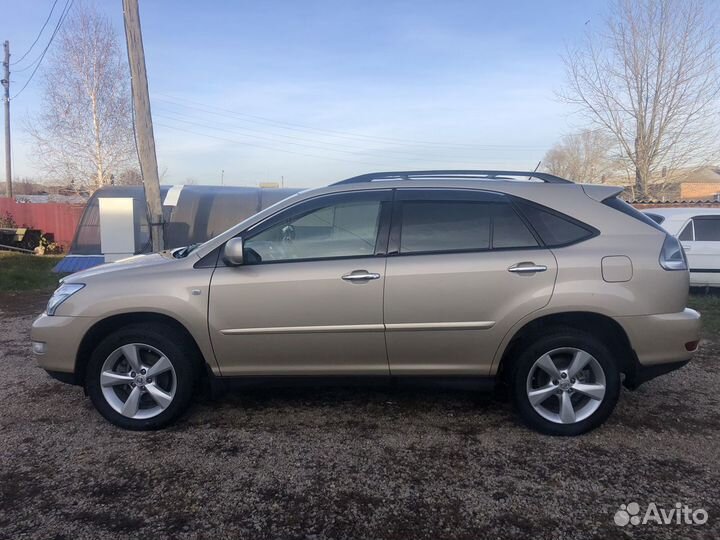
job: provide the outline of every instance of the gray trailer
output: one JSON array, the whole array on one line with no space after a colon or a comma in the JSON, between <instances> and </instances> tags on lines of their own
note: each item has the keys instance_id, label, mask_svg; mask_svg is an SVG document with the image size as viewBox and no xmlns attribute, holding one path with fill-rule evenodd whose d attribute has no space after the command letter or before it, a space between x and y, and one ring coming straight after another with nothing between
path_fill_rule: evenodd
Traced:
<instances>
[{"instance_id":1,"label":"gray trailer","mask_svg":"<svg viewBox=\"0 0 720 540\"><path fill-rule=\"evenodd\" d=\"M81 218L68 254L54 268L55 272L70 273L137 254L151 252L150 235L142 186L109 186L97 190L90 198ZM193 185L189 186L161 186L161 195L163 203L165 247L169 249L206 241L255 213L299 191L298 188L271 188Z\"/></svg>"}]
</instances>

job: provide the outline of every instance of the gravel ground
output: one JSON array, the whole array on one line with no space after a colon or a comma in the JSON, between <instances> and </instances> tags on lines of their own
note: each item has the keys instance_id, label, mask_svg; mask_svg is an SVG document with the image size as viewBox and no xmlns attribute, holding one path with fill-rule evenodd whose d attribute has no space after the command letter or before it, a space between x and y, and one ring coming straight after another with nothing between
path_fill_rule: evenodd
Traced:
<instances>
[{"instance_id":1,"label":"gravel ground","mask_svg":"<svg viewBox=\"0 0 720 540\"><path fill-rule=\"evenodd\" d=\"M151 536L157 538L231 537L236 538L599 538L720 538L720 365L720 343L706 342L696 360L684 369L649 383L634 392L624 391L614 415L605 426L585 436L570 439L544 437L520 426L509 404L469 393L420 390L334 389L251 390L213 402L198 402L178 425L158 433L134 433L116 429L96 414L80 388L57 383L37 367L29 351L29 326L45 299L26 295L0 298L0 538L87 538ZM669 509L677 502L708 511L706 525L615 525L613 518L622 503L639 502L642 514L650 502Z\"/></svg>"}]
</instances>

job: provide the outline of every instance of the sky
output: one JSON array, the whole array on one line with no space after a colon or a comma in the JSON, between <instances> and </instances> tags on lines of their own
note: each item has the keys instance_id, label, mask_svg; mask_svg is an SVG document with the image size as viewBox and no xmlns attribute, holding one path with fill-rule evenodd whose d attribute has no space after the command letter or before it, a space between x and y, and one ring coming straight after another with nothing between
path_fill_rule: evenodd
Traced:
<instances>
[{"instance_id":1,"label":"sky","mask_svg":"<svg viewBox=\"0 0 720 540\"><path fill-rule=\"evenodd\" d=\"M371 171L465 168L533 169L558 138L583 126L580 115L556 97L565 80L561 53L581 40L586 29L601 25L608 5L600 0L529 0L491 1L477 0L251 1L139 1L161 183L256 185L260 182L281 182L286 186L311 187ZM9 39L14 62L35 40L54 0L1 0L0 40ZM42 66L24 92L12 101L14 177L41 177L25 127L41 105ZM124 48L121 0L96 0L95 6L112 20ZM28 59L13 67L20 68L41 51L54 25L53 19ZM30 70L11 74L11 95L26 83ZM56 15L65 2L59 0Z\"/></svg>"}]
</instances>

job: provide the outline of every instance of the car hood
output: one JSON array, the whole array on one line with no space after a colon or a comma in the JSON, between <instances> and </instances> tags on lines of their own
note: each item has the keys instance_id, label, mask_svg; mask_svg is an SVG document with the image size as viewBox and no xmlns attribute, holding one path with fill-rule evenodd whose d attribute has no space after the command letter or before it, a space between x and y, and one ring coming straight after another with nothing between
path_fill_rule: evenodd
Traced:
<instances>
[{"instance_id":1,"label":"car hood","mask_svg":"<svg viewBox=\"0 0 720 540\"><path fill-rule=\"evenodd\" d=\"M110 263L106 263L89 269L74 273L60 280L63 283L70 283L81 282L85 279L117 272L121 272L139 268L168 264L177 261L169 250L162 252L149 254L137 255Z\"/></svg>"}]
</instances>

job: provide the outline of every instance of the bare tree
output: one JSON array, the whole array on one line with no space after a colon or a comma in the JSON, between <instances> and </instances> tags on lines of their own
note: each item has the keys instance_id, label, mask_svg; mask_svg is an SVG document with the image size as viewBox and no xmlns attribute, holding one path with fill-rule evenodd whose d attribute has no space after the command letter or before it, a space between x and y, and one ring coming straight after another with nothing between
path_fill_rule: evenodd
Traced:
<instances>
[{"instance_id":1,"label":"bare tree","mask_svg":"<svg viewBox=\"0 0 720 540\"><path fill-rule=\"evenodd\" d=\"M545 169L549 172L576 181L590 183L600 183L618 170L618 164L612 157L615 140L606 133L599 130L585 130L565 136L546 153L542 162Z\"/></svg>"},{"instance_id":2,"label":"bare tree","mask_svg":"<svg viewBox=\"0 0 720 540\"><path fill-rule=\"evenodd\" d=\"M718 69L718 41L715 20L701 0L616 0L612 13L602 29L588 34L582 47L568 52L565 58L568 86L562 95L566 100L579 106L595 126L616 138L622 157L634 172L636 197L645 198L651 183L663 181L658 174L661 170L676 172L680 169L703 165L713 159L718 146L718 131L717 100L720 93L720 79Z\"/></svg>"},{"instance_id":3,"label":"bare tree","mask_svg":"<svg viewBox=\"0 0 720 540\"><path fill-rule=\"evenodd\" d=\"M28 127L36 145L36 153L42 167L49 177L59 181L71 183L77 187L99 187L110 183L110 177L138 167L133 141L129 73L125 57L118 45L116 33L109 20L87 5L81 5L76 7L58 36L49 66L44 75L44 96L41 113Z\"/></svg>"},{"instance_id":4,"label":"bare tree","mask_svg":"<svg viewBox=\"0 0 720 540\"><path fill-rule=\"evenodd\" d=\"M142 177L139 169L135 168L131 169L126 169L122 171L116 175L111 175L110 183L114 185L143 185Z\"/></svg>"}]
</instances>

